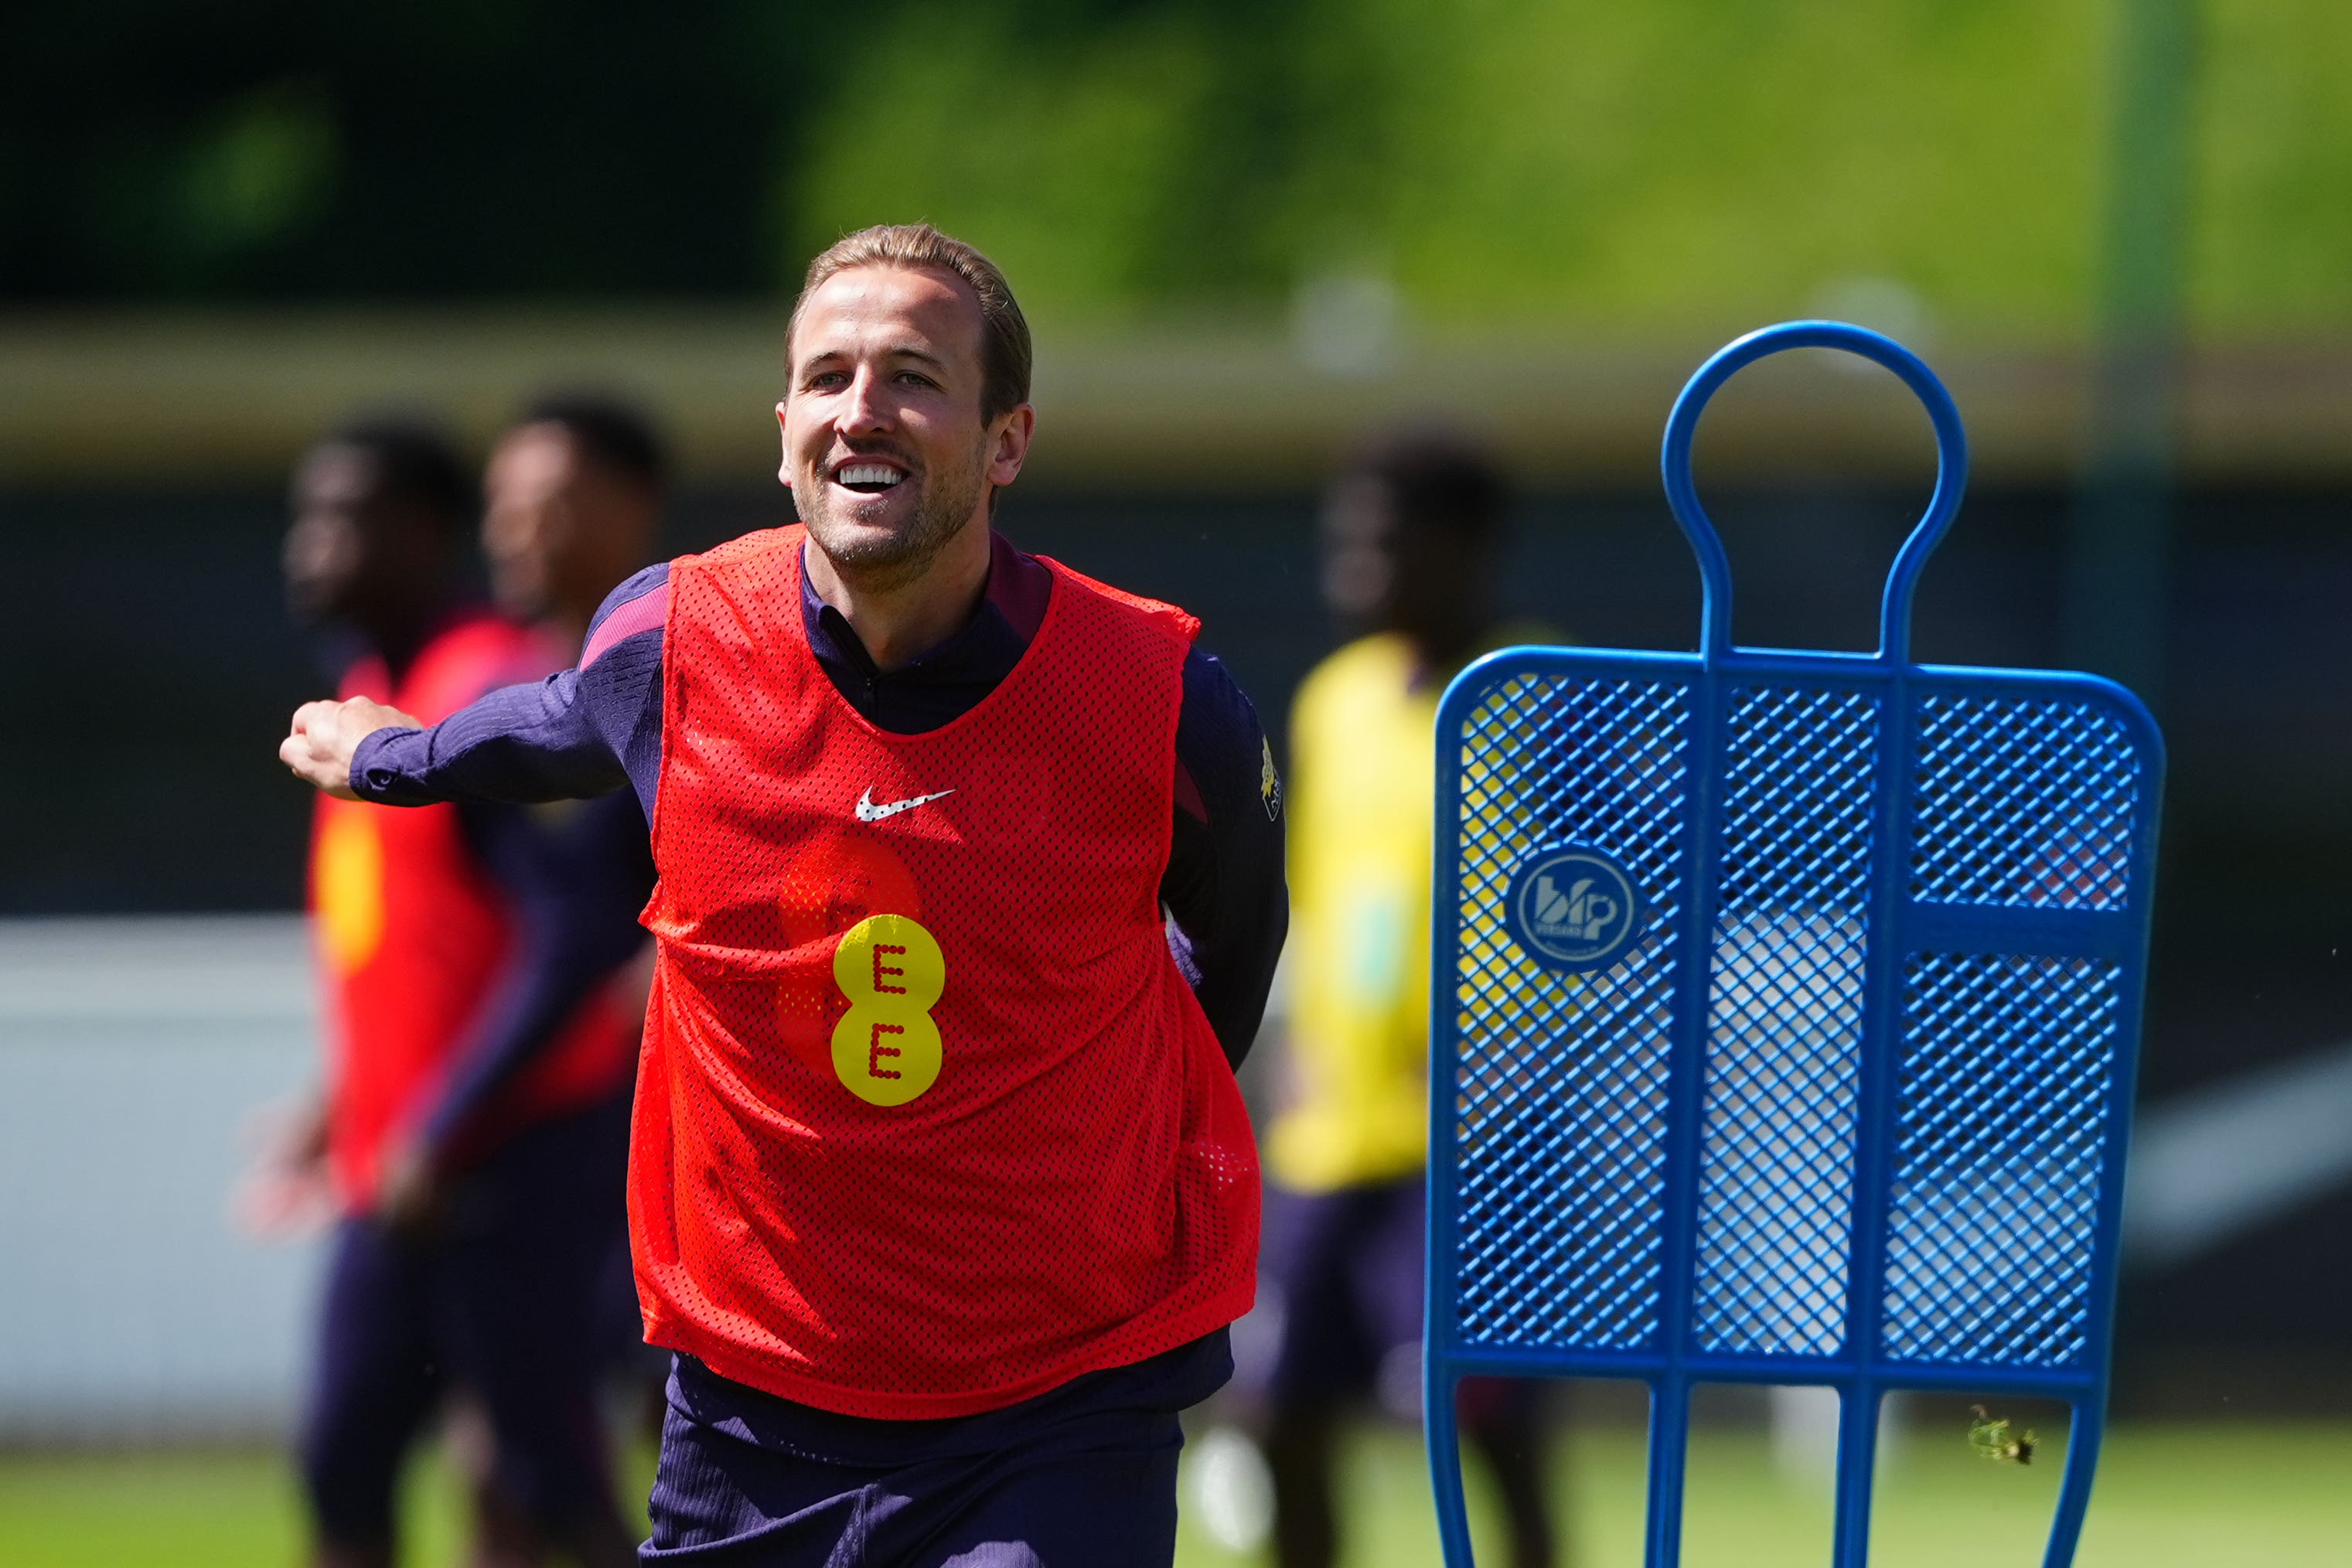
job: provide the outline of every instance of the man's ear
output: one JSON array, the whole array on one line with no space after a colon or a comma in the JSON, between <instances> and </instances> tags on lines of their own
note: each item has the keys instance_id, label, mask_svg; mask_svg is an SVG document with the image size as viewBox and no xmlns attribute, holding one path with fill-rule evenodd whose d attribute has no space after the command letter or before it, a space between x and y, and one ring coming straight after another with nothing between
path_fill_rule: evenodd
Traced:
<instances>
[{"instance_id":1,"label":"man's ear","mask_svg":"<svg viewBox=\"0 0 2352 1568\"><path fill-rule=\"evenodd\" d=\"M986 478L992 485L1000 488L1012 484L1023 468L1034 432L1034 414L1033 405L1024 403L1003 416L992 443Z\"/></svg>"},{"instance_id":2,"label":"man's ear","mask_svg":"<svg viewBox=\"0 0 2352 1568\"><path fill-rule=\"evenodd\" d=\"M778 476L783 486L789 489L793 485L791 468L791 454L787 434L786 404L781 401L774 405L779 427L780 446L782 449Z\"/></svg>"}]
</instances>

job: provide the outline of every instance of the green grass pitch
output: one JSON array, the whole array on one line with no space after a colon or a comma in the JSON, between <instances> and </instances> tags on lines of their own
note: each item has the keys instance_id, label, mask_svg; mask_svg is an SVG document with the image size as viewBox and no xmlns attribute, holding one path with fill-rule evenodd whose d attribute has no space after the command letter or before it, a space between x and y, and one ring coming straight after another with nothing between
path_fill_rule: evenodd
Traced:
<instances>
[{"instance_id":1,"label":"green grass pitch","mask_svg":"<svg viewBox=\"0 0 2352 1568\"><path fill-rule=\"evenodd\" d=\"M2352 1428L2340 1425L2200 1426L2128 1426L2112 1436L2079 1562L2083 1568L2308 1568L2352 1563ZM299 1531L291 1479L279 1455L254 1449L126 1455L0 1453L0 1559L16 1568L115 1568L128 1563L180 1568L249 1568L298 1562ZM2029 1470L1977 1458L1958 1429L1911 1434L1892 1454L1881 1484L1874 1559L1890 1568L2026 1568L2036 1564L2056 1484L2056 1443ZM1781 1482L1769 1468L1760 1433L1704 1430L1694 1444L1685 1561L1691 1568L1822 1568L1828 1558L1827 1489ZM1438 1561L1419 1445L1404 1432L1366 1431L1350 1445L1343 1482L1349 1528L1348 1568L1427 1568ZM1579 1568L1638 1568L1643 1458L1638 1433L1604 1429L1575 1436L1560 1456L1560 1489ZM454 1563L459 1508L445 1470L419 1465L407 1494L411 1565ZM1255 1561L1217 1551L1187 1521L1179 1551L1180 1568L1230 1568Z\"/></svg>"}]
</instances>

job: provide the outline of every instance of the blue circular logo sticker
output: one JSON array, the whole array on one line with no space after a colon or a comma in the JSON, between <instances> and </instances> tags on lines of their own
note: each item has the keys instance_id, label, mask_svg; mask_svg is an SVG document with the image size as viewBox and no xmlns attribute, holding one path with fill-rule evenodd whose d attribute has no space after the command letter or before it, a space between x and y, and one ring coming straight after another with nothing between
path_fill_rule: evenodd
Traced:
<instances>
[{"instance_id":1,"label":"blue circular logo sticker","mask_svg":"<svg viewBox=\"0 0 2352 1568\"><path fill-rule=\"evenodd\" d=\"M1573 846L1538 850L1515 869L1507 899L1506 923L1512 936L1533 959L1557 970L1584 971L1607 967L1621 960L1643 928L1642 903L1632 878L1615 858L1588 847Z\"/></svg>"}]
</instances>

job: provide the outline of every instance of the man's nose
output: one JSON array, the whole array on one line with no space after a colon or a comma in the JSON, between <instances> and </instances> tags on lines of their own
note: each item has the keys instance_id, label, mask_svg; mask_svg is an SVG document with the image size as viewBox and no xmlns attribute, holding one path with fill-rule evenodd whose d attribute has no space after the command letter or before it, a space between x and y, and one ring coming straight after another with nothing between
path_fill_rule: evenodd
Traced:
<instances>
[{"instance_id":1,"label":"man's nose","mask_svg":"<svg viewBox=\"0 0 2352 1568\"><path fill-rule=\"evenodd\" d=\"M861 367L853 377L837 424L844 436L856 437L878 433L890 428L894 421L886 379L875 370Z\"/></svg>"}]
</instances>

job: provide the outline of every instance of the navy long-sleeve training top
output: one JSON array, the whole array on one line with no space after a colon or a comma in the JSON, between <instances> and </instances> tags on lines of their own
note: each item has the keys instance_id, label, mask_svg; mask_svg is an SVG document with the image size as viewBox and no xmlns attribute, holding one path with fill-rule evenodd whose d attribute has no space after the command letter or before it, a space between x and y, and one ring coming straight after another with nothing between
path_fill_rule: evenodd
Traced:
<instances>
[{"instance_id":1,"label":"navy long-sleeve training top","mask_svg":"<svg viewBox=\"0 0 2352 1568\"><path fill-rule=\"evenodd\" d=\"M422 1133L433 1149L449 1148L480 1108L561 1036L583 1002L632 959L648 940L637 919L654 885L654 870L643 820L626 797L612 797L557 808L472 803L459 806L461 833L478 862L508 897L515 923L516 940L492 990L455 1053L436 1100L422 1118Z\"/></svg>"}]
</instances>

